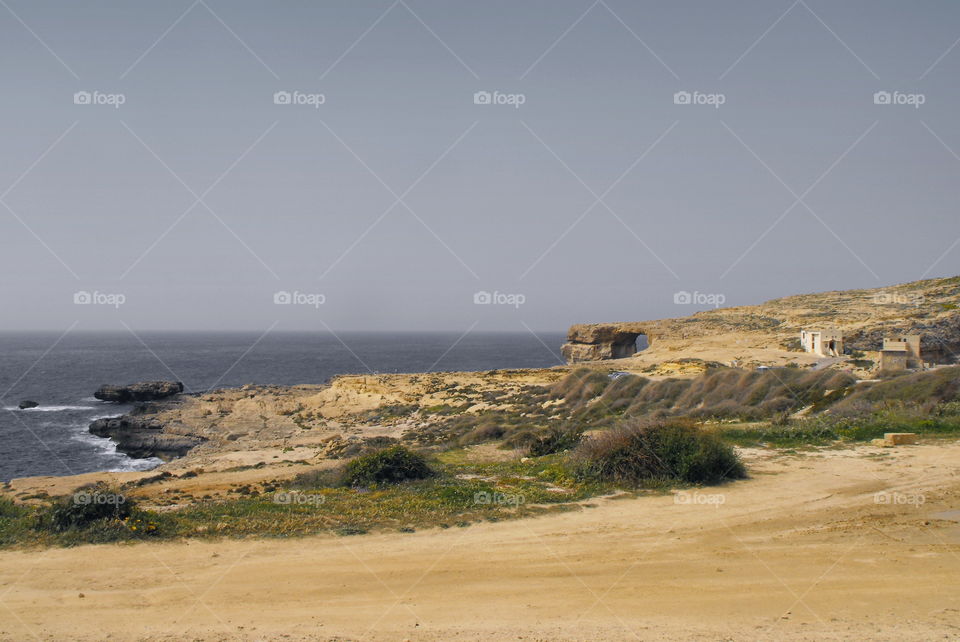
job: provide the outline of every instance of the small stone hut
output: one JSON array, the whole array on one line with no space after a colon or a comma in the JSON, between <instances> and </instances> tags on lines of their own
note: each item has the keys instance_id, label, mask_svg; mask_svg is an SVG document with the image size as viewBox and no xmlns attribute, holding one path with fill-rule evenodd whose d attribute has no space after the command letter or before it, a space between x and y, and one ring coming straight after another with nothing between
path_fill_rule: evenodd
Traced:
<instances>
[{"instance_id":1,"label":"small stone hut","mask_svg":"<svg viewBox=\"0 0 960 642\"><path fill-rule=\"evenodd\" d=\"M816 354L825 357L837 357L842 356L844 351L842 334L839 329L833 328L827 329L806 329L801 331L800 338L801 345L806 352Z\"/></svg>"}]
</instances>

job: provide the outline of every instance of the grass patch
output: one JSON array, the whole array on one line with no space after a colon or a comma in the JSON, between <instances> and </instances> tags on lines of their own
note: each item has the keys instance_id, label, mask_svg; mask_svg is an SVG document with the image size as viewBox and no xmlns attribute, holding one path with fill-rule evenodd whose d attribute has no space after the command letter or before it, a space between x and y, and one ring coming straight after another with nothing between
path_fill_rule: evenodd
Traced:
<instances>
[{"instance_id":1,"label":"grass patch","mask_svg":"<svg viewBox=\"0 0 960 642\"><path fill-rule=\"evenodd\" d=\"M457 449L430 463L436 474L429 478L373 488L330 486L328 477L318 476L316 487L309 488L304 477L300 479L298 499L291 500L289 492L190 506L176 512L177 535L183 537L246 537L250 536L289 537L323 533L342 535L387 530L419 529L516 518L538 514L593 495L605 488L598 485L578 483L557 455L528 462L492 462L477 464L467 462L464 452Z\"/></svg>"},{"instance_id":2,"label":"grass patch","mask_svg":"<svg viewBox=\"0 0 960 642\"><path fill-rule=\"evenodd\" d=\"M98 484L81 487L69 496L53 498L50 503L38 506L16 504L8 498L0 498L0 547L47 545L69 546L92 543L104 543L135 540L175 534L168 517L138 508L135 502L115 488Z\"/></svg>"},{"instance_id":3,"label":"grass patch","mask_svg":"<svg viewBox=\"0 0 960 642\"><path fill-rule=\"evenodd\" d=\"M804 446L822 446L840 442L861 442L879 438L889 432L912 432L924 436L960 435L960 415L955 413L956 402L936 406L933 410L915 405L873 410L861 414L849 415L824 415L790 421L785 425L762 424L758 426L725 428L717 431L717 435L725 441L744 447L765 447L792 448Z\"/></svg>"},{"instance_id":4,"label":"grass patch","mask_svg":"<svg viewBox=\"0 0 960 642\"><path fill-rule=\"evenodd\" d=\"M343 472L350 464L338 470L316 471L300 474L291 485L267 481L270 489L220 500L203 501L161 514L146 513L130 503L130 515L122 520L106 514L61 531L38 527L65 498L44 506L21 506L7 499L0 500L0 547L67 545L135 540L149 537L162 539L195 538L297 537L318 534L345 536L377 531L406 532L432 527L468 526L476 522L507 520L573 508L575 502L610 490L610 486L576 479L569 465L569 454L550 455L526 460L475 462L465 449L452 449L429 461L414 453L415 459L389 448L363 460L361 480L379 479L374 485L345 485ZM367 471L402 470L404 478L412 468L422 473L422 462L433 472L429 477L395 483L383 482L383 476L366 476Z\"/></svg>"}]
</instances>

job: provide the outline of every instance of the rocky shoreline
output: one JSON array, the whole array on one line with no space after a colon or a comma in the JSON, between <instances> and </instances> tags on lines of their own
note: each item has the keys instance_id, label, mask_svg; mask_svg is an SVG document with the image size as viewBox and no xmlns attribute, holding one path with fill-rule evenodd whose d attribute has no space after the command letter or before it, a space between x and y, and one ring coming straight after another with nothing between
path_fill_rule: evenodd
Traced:
<instances>
[{"instance_id":1,"label":"rocky shoreline","mask_svg":"<svg viewBox=\"0 0 960 642\"><path fill-rule=\"evenodd\" d=\"M90 424L89 432L97 436L109 438L117 444L117 450L135 458L145 458L156 457L166 461L182 457L195 447L203 443L203 439L189 436L164 433L164 426L154 418L140 417L132 414L115 417L99 419Z\"/></svg>"},{"instance_id":2,"label":"rocky shoreline","mask_svg":"<svg viewBox=\"0 0 960 642\"><path fill-rule=\"evenodd\" d=\"M205 440L200 437L165 432L165 426L156 415L178 404L177 395L183 392L183 384L179 382L155 381L121 386L103 385L97 391L94 396L100 400L120 403L139 402L132 412L123 415L98 419L91 423L88 429L91 434L110 439L116 443L117 450L135 458L145 458L156 457L166 461L182 457Z\"/></svg>"}]
</instances>

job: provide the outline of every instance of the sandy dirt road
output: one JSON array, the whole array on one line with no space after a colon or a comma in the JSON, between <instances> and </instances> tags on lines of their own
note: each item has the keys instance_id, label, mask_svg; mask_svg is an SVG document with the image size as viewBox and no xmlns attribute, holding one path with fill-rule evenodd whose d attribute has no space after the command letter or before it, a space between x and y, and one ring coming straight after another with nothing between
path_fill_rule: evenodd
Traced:
<instances>
[{"instance_id":1,"label":"sandy dirt road","mask_svg":"<svg viewBox=\"0 0 960 642\"><path fill-rule=\"evenodd\" d=\"M113 545L0 553L0 639L223 640L317 639L322 640L630 640L634 639L773 640L872 639L905 640L960 639L960 522L936 516L960 508L960 441L941 441L895 449L864 447L774 458L750 455L752 479L688 494L597 501L580 511L533 519L413 533L296 539Z\"/></svg>"}]
</instances>

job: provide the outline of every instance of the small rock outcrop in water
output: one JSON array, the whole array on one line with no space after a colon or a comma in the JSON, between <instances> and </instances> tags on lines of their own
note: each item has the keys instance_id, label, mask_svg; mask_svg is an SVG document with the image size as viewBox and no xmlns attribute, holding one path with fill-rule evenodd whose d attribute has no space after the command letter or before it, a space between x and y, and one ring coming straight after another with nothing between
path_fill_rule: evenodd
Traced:
<instances>
[{"instance_id":1,"label":"small rock outcrop in water","mask_svg":"<svg viewBox=\"0 0 960 642\"><path fill-rule=\"evenodd\" d=\"M124 403L139 401L151 401L166 398L183 392L184 388L182 382L158 381L144 382L124 386L102 385L94 394L95 398L105 401Z\"/></svg>"},{"instance_id":2,"label":"small rock outcrop in water","mask_svg":"<svg viewBox=\"0 0 960 642\"><path fill-rule=\"evenodd\" d=\"M25 409L35 408L40 405L38 402L30 400L23 400L18 404L18 408L22 410Z\"/></svg>"},{"instance_id":3,"label":"small rock outcrop in water","mask_svg":"<svg viewBox=\"0 0 960 642\"><path fill-rule=\"evenodd\" d=\"M90 425L89 432L95 435L112 439L117 445L117 450L136 458L157 457L161 459L168 460L183 456L190 450L201 443L201 439L190 436L165 433L163 425L154 418L128 415L118 417L98 419Z\"/></svg>"}]
</instances>

